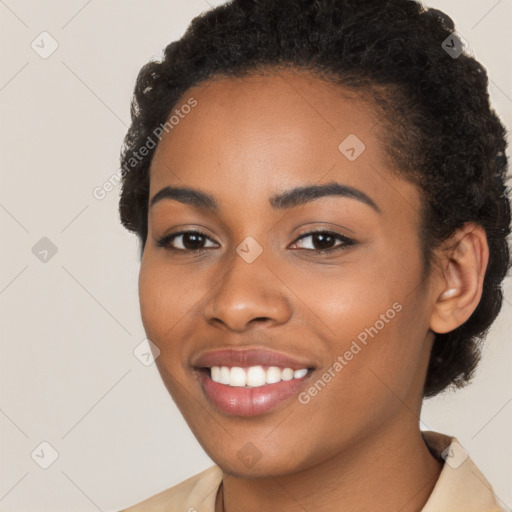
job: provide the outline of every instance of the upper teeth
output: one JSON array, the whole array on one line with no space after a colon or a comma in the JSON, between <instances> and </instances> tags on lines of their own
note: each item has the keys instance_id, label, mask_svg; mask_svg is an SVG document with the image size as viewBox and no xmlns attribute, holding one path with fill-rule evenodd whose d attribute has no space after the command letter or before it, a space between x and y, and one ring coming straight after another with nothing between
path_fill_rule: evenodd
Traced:
<instances>
[{"instance_id":1,"label":"upper teeth","mask_svg":"<svg viewBox=\"0 0 512 512\"><path fill-rule=\"evenodd\" d=\"M308 372L307 368L296 370L289 368L283 368L272 366L266 370L261 366L253 366L245 368L238 367L215 366L211 368L211 377L214 382L236 387L256 387L279 382L282 380L287 381L294 378L298 379L304 377Z\"/></svg>"}]
</instances>

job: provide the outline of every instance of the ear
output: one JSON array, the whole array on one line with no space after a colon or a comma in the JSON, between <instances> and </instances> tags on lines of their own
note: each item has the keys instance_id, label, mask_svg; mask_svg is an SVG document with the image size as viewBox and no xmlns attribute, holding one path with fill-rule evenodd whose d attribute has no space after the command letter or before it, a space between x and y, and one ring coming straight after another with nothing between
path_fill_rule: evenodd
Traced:
<instances>
[{"instance_id":1,"label":"ear","mask_svg":"<svg viewBox=\"0 0 512 512\"><path fill-rule=\"evenodd\" d=\"M447 333L462 325L471 315L478 305L482 294L484 277L488 263L489 251L485 230L479 225L472 223L466 223L444 244L441 250L442 254L438 258L442 268L442 274L437 277L433 288L434 292L434 302L430 320L430 329L437 333Z\"/></svg>"}]
</instances>

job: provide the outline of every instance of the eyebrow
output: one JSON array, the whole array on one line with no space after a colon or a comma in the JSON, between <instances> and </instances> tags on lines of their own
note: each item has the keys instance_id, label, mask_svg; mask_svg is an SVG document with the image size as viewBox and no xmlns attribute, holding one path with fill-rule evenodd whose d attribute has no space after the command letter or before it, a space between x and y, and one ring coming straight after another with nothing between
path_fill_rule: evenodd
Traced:
<instances>
[{"instance_id":1,"label":"eyebrow","mask_svg":"<svg viewBox=\"0 0 512 512\"><path fill-rule=\"evenodd\" d=\"M322 197L331 196L341 196L357 200L373 208L376 212L381 213L380 208L370 197L360 190L352 187L334 182L326 184L296 187L282 193L273 196L269 198L270 205L275 209L284 209L296 207L313 201ZM182 187L177 187L165 186L151 198L149 206L151 207L164 199L174 200L198 208L218 212L218 204L214 196L197 189Z\"/></svg>"}]
</instances>

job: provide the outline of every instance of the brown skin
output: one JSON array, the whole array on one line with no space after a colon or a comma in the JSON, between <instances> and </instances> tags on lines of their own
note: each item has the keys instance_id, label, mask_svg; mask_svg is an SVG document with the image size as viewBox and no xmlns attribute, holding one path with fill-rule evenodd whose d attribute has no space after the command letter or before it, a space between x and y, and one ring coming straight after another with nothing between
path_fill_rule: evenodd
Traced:
<instances>
[{"instance_id":1,"label":"brown skin","mask_svg":"<svg viewBox=\"0 0 512 512\"><path fill-rule=\"evenodd\" d=\"M307 74L287 70L263 77L220 79L189 89L178 105L193 96L199 104L160 141L150 170L150 198L165 186L188 186L213 194L220 206L217 215L173 200L163 200L149 209L148 238L141 265L139 288L142 319L147 335L162 351L156 361L164 382L200 444L226 474L217 501L217 511L235 512L315 510L319 512L336 510L414 512L422 509L442 469L424 444L418 426L426 369L435 332L448 332L467 320L479 302L489 253L484 230L468 223L438 252L439 267L423 280L418 221L420 191L410 182L392 177L389 161L377 136L381 126L370 104L334 85ZM293 397L266 414L249 418L223 414L206 399L190 360L201 351L229 347L262 347L306 359L315 367L306 390L343 355L360 332L373 325L396 302L403 308L306 406ZM333 181L355 187L371 197L382 213L355 199L337 196L324 197L286 211L271 208L268 197L297 186L327 183ZM184 229L199 230L206 234L204 255L194 254L189 239L180 236L171 244L187 250L176 254L156 245L158 238ZM357 244L322 256L317 237L298 238L310 230L327 229L355 240ZM352 163L338 149L339 143L352 133L365 143L366 150ZM263 253L249 265L234 250L249 235L263 247ZM250 441L262 455L251 468L237 454ZM327 248L343 243L336 239ZM442 295L453 287L455 293Z\"/></svg>"}]
</instances>

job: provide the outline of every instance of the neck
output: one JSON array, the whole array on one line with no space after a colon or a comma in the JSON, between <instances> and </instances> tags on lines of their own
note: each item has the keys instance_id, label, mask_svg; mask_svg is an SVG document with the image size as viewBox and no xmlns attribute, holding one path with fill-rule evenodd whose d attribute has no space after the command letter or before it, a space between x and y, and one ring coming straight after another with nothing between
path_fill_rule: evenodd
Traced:
<instances>
[{"instance_id":1,"label":"neck","mask_svg":"<svg viewBox=\"0 0 512 512\"><path fill-rule=\"evenodd\" d=\"M254 512L263 510L270 512L286 510L291 512L309 510L320 512L348 511L359 512L374 510L381 512L420 512L431 493L439 476L442 466L430 453L421 435L416 417L409 413L408 422L403 418L385 429L381 429L378 435L365 437L331 458L315 466L293 474L251 480L225 475L217 501L216 512Z\"/></svg>"}]
</instances>

